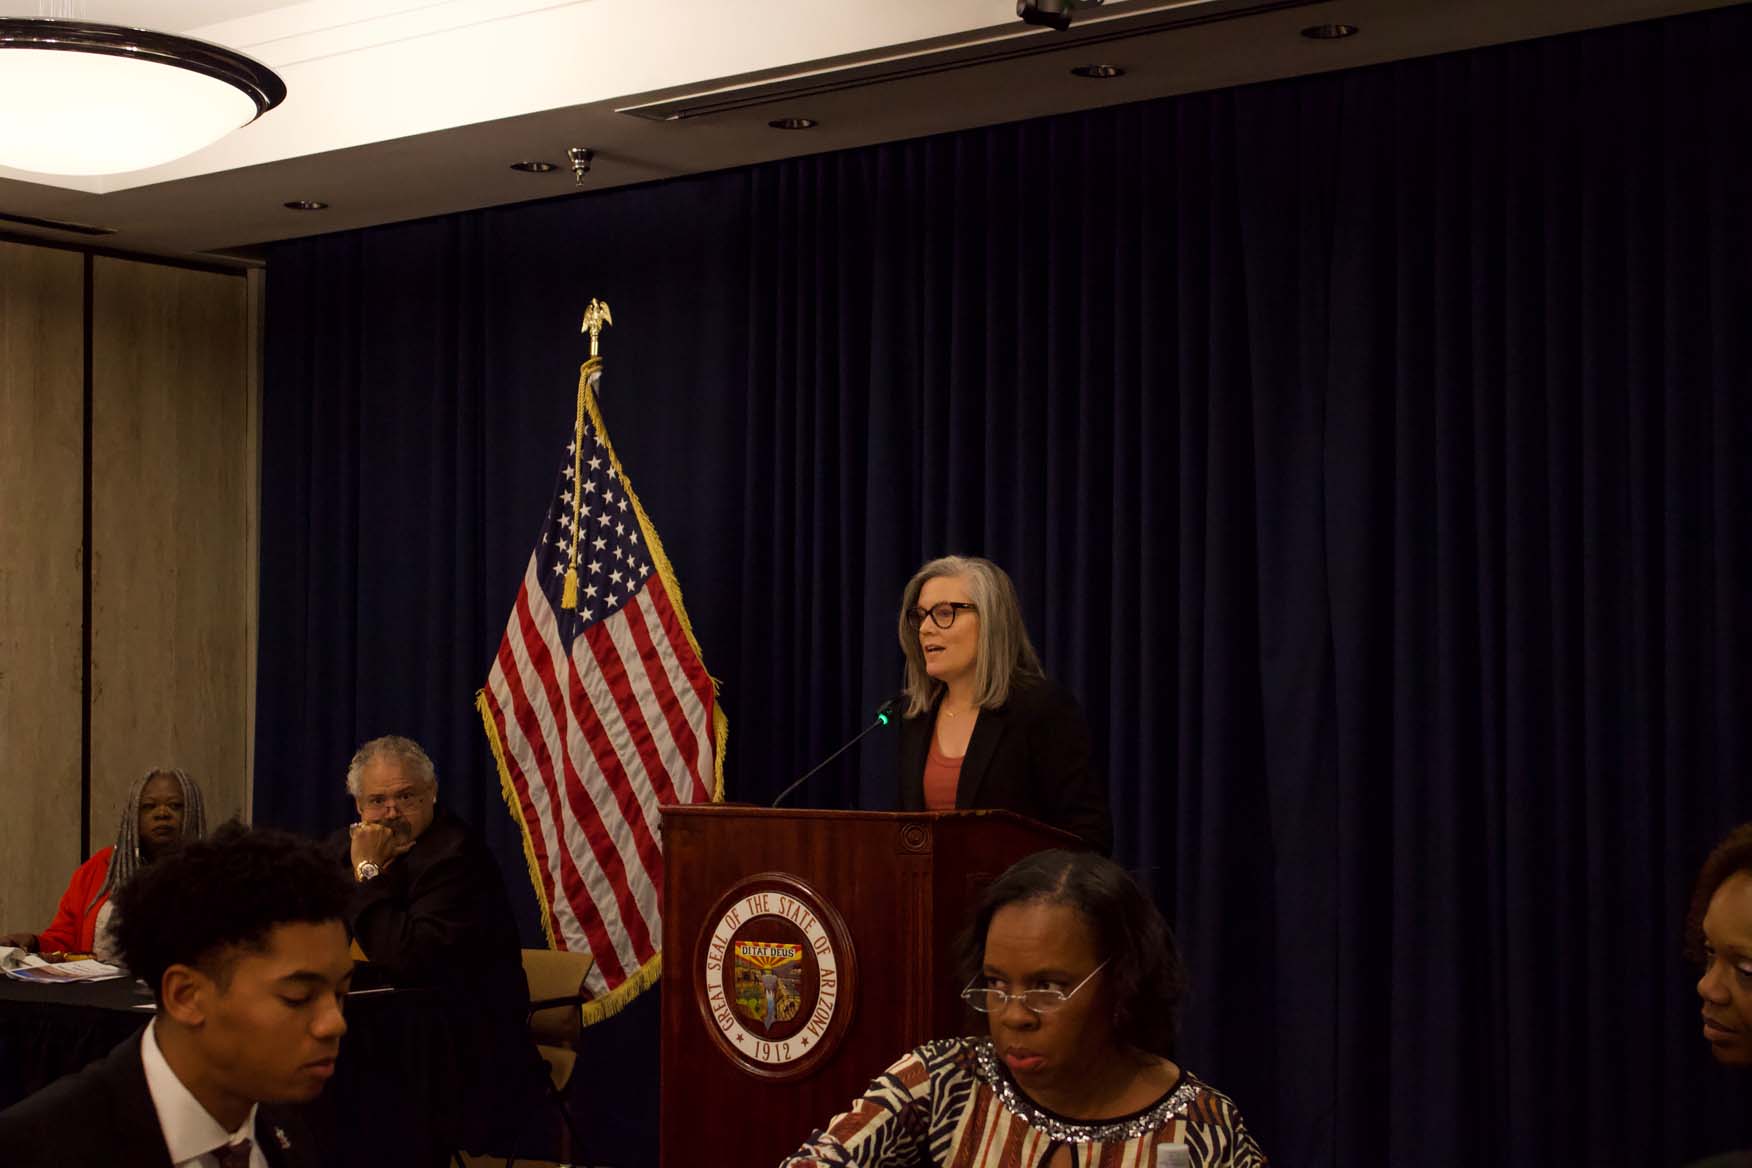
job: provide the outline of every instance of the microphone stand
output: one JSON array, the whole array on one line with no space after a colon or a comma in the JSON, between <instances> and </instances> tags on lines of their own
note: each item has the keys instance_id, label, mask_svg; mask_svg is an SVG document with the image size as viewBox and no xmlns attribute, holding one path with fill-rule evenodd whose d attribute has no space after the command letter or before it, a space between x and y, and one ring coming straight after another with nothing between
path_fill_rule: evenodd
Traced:
<instances>
[{"instance_id":1,"label":"microphone stand","mask_svg":"<svg viewBox=\"0 0 1752 1168\"><path fill-rule=\"evenodd\" d=\"M880 706L873 721L855 736L792 783L777 796L769 806L775 809L799 787L875 730L890 723L900 704L899 698L892 698Z\"/></svg>"}]
</instances>

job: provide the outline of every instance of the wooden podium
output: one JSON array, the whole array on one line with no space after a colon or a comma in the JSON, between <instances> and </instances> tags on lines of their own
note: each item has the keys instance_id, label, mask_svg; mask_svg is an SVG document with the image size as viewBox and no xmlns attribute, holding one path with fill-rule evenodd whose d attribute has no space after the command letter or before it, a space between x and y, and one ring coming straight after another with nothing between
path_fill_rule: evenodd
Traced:
<instances>
[{"instance_id":1,"label":"wooden podium","mask_svg":"<svg viewBox=\"0 0 1752 1168\"><path fill-rule=\"evenodd\" d=\"M952 947L980 890L1017 859L1042 848L1085 846L1071 835L1008 812L887 813L784 810L706 804L663 808L664 867L661 1082L661 1162L665 1168L774 1165L867 1087L871 1079L905 1051L927 1039L962 1033L966 1019Z\"/></svg>"}]
</instances>

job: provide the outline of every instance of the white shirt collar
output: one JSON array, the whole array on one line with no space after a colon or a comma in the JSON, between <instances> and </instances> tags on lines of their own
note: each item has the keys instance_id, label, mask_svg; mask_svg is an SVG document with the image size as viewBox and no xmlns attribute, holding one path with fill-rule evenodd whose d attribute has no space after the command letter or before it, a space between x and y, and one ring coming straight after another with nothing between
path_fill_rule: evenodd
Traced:
<instances>
[{"instance_id":1,"label":"white shirt collar","mask_svg":"<svg viewBox=\"0 0 1752 1168\"><path fill-rule=\"evenodd\" d=\"M227 1132L179 1079L166 1060L156 1040L154 1019L145 1029L141 1043L141 1059L148 1087L172 1163L177 1168L204 1168L217 1162L210 1154L223 1145L245 1138L254 1139L257 1106L252 1106L242 1125L234 1132ZM265 1158L260 1147L252 1147L251 1168L266 1168Z\"/></svg>"}]
</instances>

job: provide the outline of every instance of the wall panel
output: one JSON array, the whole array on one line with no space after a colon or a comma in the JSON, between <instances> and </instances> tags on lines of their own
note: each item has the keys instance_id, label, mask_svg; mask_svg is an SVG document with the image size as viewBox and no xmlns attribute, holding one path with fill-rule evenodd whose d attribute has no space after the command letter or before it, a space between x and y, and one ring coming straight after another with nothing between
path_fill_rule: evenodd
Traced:
<instances>
[{"instance_id":1,"label":"wall panel","mask_svg":"<svg viewBox=\"0 0 1752 1168\"><path fill-rule=\"evenodd\" d=\"M255 487L252 477L248 290L244 277L103 257L95 261L93 367L92 837L94 845L111 836L129 783L153 766L181 765L202 783L211 824L243 811L246 796L253 538Z\"/></svg>"},{"instance_id":2,"label":"wall panel","mask_svg":"<svg viewBox=\"0 0 1752 1168\"><path fill-rule=\"evenodd\" d=\"M7 810L0 818L0 931L39 931L50 919L68 876L79 861L81 788L82 630L83 255L0 241L0 794Z\"/></svg>"}]
</instances>

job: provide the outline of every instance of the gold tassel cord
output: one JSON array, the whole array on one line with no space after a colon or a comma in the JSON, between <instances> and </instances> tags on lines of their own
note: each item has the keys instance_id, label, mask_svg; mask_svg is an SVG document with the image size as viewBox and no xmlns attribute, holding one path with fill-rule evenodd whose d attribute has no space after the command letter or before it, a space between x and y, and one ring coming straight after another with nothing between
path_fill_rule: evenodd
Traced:
<instances>
[{"instance_id":1,"label":"gold tassel cord","mask_svg":"<svg viewBox=\"0 0 1752 1168\"><path fill-rule=\"evenodd\" d=\"M579 541L582 525L578 518L579 495L582 483L581 475L585 442L586 399L592 374L600 375L602 364L600 356L600 336L602 328L613 323L609 305L593 297L585 313L581 329L590 335L590 357L581 368L574 428L572 494L572 532L567 569L564 576L561 605L563 610L575 611L578 607L580 583L577 567Z\"/></svg>"},{"instance_id":2,"label":"gold tassel cord","mask_svg":"<svg viewBox=\"0 0 1752 1168\"><path fill-rule=\"evenodd\" d=\"M582 526L577 514L585 440L586 399L591 374L601 369L601 358L593 355L581 368L575 419L573 448L574 462L571 483L573 519L567 569L564 578L561 606L564 610L577 610L579 597L578 547Z\"/></svg>"}]
</instances>

